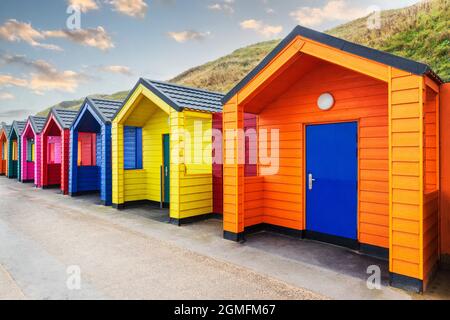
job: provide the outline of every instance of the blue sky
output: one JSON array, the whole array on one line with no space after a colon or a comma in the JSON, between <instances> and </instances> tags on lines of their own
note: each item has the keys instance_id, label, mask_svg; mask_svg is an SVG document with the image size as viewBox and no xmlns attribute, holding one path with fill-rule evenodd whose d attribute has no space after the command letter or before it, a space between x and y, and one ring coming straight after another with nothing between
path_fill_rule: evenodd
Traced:
<instances>
[{"instance_id":1,"label":"blue sky","mask_svg":"<svg viewBox=\"0 0 450 320\"><path fill-rule=\"evenodd\" d=\"M189 0L0 0L0 121L20 120L60 101L79 98L96 93L110 93L131 88L140 76L158 80L167 80L188 69L227 54L240 47L262 41L284 37L297 23L321 31L361 16L365 16L369 7L376 6L381 9L398 8L413 4L418 0L359 0ZM82 9L80 17L80 29L68 30L66 23L69 16L66 12L70 2Z\"/></svg>"}]
</instances>

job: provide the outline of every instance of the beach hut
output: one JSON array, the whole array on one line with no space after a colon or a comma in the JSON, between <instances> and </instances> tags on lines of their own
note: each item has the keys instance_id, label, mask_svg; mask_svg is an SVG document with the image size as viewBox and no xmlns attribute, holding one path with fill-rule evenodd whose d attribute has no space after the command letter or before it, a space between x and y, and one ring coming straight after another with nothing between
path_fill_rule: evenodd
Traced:
<instances>
[{"instance_id":1,"label":"beach hut","mask_svg":"<svg viewBox=\"0 0 450 320\"><path fill-rule=\"evenodd\" d=\"M78 114L71 127L70 132L71 136L69 174L69 195L74 196L89 192L100 192L100 196L101 202L105 205L112 205L112 182L111 159L111 123L112 119L122 105L123 101L116 101L90 98L86 98Z\"/></svg>"},{"instance_id":2,"label":"beach hut","mask_svg":"<svg viewBox=\"0 0 450 320\"><path fill-rule=\"evenodd\" d=\"M450 83L446 83L440 86L440 112L441 110L440 119L441 121L440 126L441 130L440 134L440 148L441 162L440 175L441 190L440 197L440 219L441 223L440 228L441 251L442 255L440 261L450 267Z\"/></svg>"},{"instance_id":3,"label":"beach hut","mask_svg":"<svg viewBox=\"0 0 450 320\"><path fill-rule=\"evenodd\" d=\"M7 146L9 133L11 129L11 126L4 123L2 123L2 125L0 129L0 152L1 156L0 163L0 175L6 175L7 171Z\"/></svg>"},{"instance_id":4,"label":"beach hut","mask_svg":"<svg viewBox=\"0 0 450 320\"><path fill-rule=\"evenodd\" d=\"M214 113L221 112L221 94L167 83L140 79L113 120L112 129L113 206L117 208L124 208L127 204L147 202L170 208L170 221L175 224L179 224L208 216L213 212L212 151L212 118Z\"/></svg>"},{"instance_id":5,"label":"beach hut","mask_svg":"<svg viewBox=\"0 0 450 320\"><path fill-rule=\"evenodd\" d=\"M48 116L41 134L41 179L40 184L42 188L59 187L64 195L68 194L69 159L69 151L70 127L79 111L52 108Z\"/></svg>"},{"instance_id":6,"label":"beach hut","mask_svg":"<svg viewBox=\"0 0 450 320\"><path fill-rule=\"evenodd\" d=\"M22 183L32 182L37 187L41 187L40 183L41 171L40 160L41 162L41 133L47 118L38 116L29 116L29 117L21 138L21 161Z\"/></svg>"},{"instance_id":7,"label":"beach hut","mask_svg":"<svg viewBox=\"0 0 450 320\"><path fill-rule=\"evenodd\" d=\"M19 182L21 179L20 154L19 149L20 151L21 144L20 139L26 124L26 121L13 121L9 134L8 139L8 147L7 145L8 150L7 155L8 153L7 162L7 177L11 179L16 178Z\"/></svg>"},{"instance_id":8,"label":"beach hut","mask_svg":"<svg viewBox=\"0 0 450 320\"><path fill-rule=\"evenodd\" d=\"M345 41L313 30L298 26L252 71L223 98L223 130L230 133L224 139L224 238L239 241L246 233L263 228L271 228L299 236L337 244L388 258L392 285L422 292L427 285L437 267L439 256L438 230L439 186L439 94L442 80L426 65ZM257 115L258 149L258 176L246 177L241 159L243 135L231 134L243 130L245 112Z\"/></svg>"}]
</instances>

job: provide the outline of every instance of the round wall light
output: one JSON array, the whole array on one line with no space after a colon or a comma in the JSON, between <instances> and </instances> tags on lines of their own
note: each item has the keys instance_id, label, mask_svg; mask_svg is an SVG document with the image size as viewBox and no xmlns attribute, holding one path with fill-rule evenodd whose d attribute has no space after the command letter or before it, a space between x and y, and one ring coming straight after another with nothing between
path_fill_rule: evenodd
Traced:
<instances>
[{"instance_id":1,"label":"round wall light","mask_svg":"<svg viewBox=\"0 0 450 320\"><path fill-rule=\"evenodd\" d=\"M329 110L334 106L335 102L335 100L332 94L328 93L322 93L318 99L317 104L319 108L320 109L324 111Z\"/></svg>"}]
</instances>

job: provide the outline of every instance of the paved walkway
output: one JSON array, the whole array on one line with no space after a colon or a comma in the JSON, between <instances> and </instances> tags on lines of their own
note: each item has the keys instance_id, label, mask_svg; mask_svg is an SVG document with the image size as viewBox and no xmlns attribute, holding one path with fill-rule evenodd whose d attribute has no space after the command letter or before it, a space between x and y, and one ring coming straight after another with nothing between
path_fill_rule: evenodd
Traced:
<instances>
[{"instance_id":1,"label":"paved walkway","mask_svg":"<svg viewBox=\"0 0 450 320\"><path fill-rule=\"evenodd\" d=\"M224 299L401 299L424 298L384 286L379 290L369 290L366 285L366 270L368 265L378 264L385 273L385 262L361 256L356 253L340 248L268 233L262 233L249 237L244 245L222 240L221 224L220 220L209 220L180 228L163 222L165 212L149 207L143 207L121 211L97 205L98 199L94 196L75 198L60 195L56 190L36 190L28 184L23 184L0 177L0 270L0 299ZM77 283L76 271L81 271L81 290L69 290L67 285ZM431 298L443 298L439 287ZM335 264L329 261L336 256Z\"/></svg>"}]
</instances>

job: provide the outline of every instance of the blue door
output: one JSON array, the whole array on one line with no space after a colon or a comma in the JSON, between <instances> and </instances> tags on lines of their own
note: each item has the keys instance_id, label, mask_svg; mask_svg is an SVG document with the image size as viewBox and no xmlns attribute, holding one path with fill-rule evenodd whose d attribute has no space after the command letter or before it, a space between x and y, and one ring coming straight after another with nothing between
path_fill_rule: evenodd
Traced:
<instances>
[{"instance_id":1,"label":"blue door","mask_svg":"<svg viewBox=\"0 0 450 320\"><path fill-rule=\"evenodd\" d=\"M307 231L356 240L357 236L357 172L358 168L357 129L357 122L344 123L307 126L306 131L306 223Z\"/></svg>"}]
</instances>

